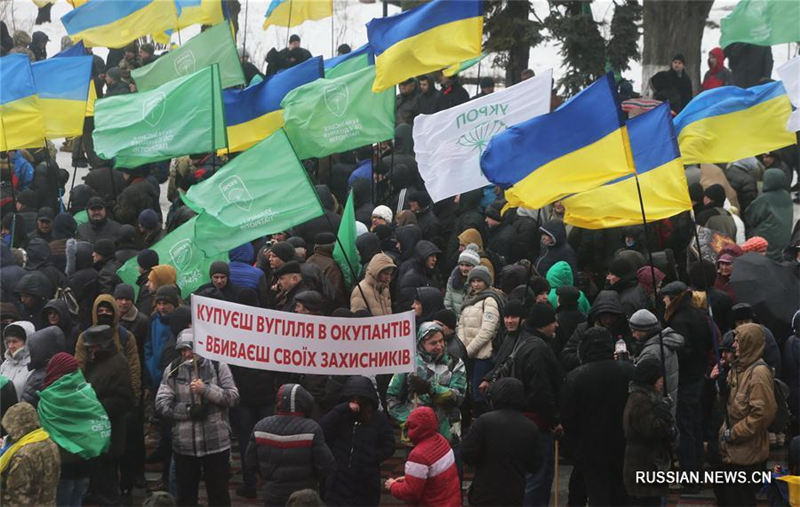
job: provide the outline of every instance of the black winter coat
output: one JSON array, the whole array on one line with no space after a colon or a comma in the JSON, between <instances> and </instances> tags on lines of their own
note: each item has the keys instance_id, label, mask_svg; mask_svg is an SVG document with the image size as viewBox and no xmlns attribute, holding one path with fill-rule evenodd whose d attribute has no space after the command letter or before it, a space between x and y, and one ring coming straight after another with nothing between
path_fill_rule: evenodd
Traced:
<instances>
[{"instance_id":1,"label":"black winter coat","mask_svg":"<svg viewBox=\"0 0 800 507\"><path fill-rule=\"evenodd\" d=\"M98 223L87 222L78 226L76 238L93 244L99 239L110 239L115 242L119 235L120 224L112 219L107 218Z\"/></svg>"},{"instance_id":2,"label":"black winter coat","mask_svg":"<svg viewBox=\"0 0 800 507\"><path fill-rule=\"evenodd\" d=\"M587 333L597 322L600 314L607 313L618 315L616 324L609 330L615 342L619 339L623 339L631 351L632 340L629 328L617 292L605 290L599 293L591 307L587 321L578 325L562 349L560 359L563 368L568 372L578 367L582 362L579 353L579 347L584 341Z\"/></svg>"},{"instance_id":3,"label":"black winter coat","mask_svg":"<svg viewBox=\"0 0 800 507\"><path fill-rule=\"evenodd\" d=\"M408 262L406 271L399 276L397 288L397 297L393 299L393 306L396 311L404 311L408 309L413 301L418 287L433 287L439 289L444 287L439 271L435 268L431 270L425 266L425 260L431 255L435 254L440 255L441 251L436 245L429 241L425 240L421 240L416 245L414 251L414 259Z\"/></svg>"},{"instance_id":4,"label":"black winter coat","mask_svg":"<svg viewBox=\"0 0 800 507\"><path fill-rule=\"evenodd\" d=\"M469 492L469 505L522 505L525 486L525 475L536 471L539 465L540 451L536 424L522 414L520 401L524 398L523 386L518 379L503 378L496 381L489 389L489 398L492 404L493 410L480 416L473 424L462 441L461 448L464 461L475 467L475 476Z\"/></svg>"},{"instance_id":5,"label":"black winter coat","mask_svg":"<svg viewBox=\"0 0 800 507\"><path fill-rule=\"evenodd\" d=\"M108 206L112 206L115 201L126 185L121 171L107 167L92 169L84 178L85 184L92 188L98 196L102 197ZM123 93L131 93L128 85L121 82L119 87ZM118 94L120 93L107 93L107 95ZM123 87L128 91L122 91Z\"/></svg>"},{"instance_id":6,"label":"black winter coat","mask_svg":"<svg viewBox=\"0 0 800 507\"><path fill-rule=\"evenodd\" d=\"M698 381L704 377L710 354L713 345L711 329L707 313L691 304L691 291L686 291L671 302L665 313L665 322L679 334L683 336L685 340L683 348L679 349L678 354L680 372L679 383L682 385Z\"/></svg>"},{"instance_id":7,"label":"black winter coat","mask_svg":"<svg viewBox=\"0 0 800 507\"><path fill-rule=\"evenodd\" d=\"M628 319L637 311L641 309L646 309L652 312L655 312L652 302L644 290L639 284L635 276L632 276L631 278L619 280L618 282L610 286L610 289L618 293L620 297L620 301L624 312Z\"/></svg>"},{"instance_id":8,"label":"black winter coat","mask_svg":"<svg viewBox=\"0 0 800 507\"><path fill-rule=\"evenodd\" d=\"M148 180L144 178L137 178L121 191L118 197L114 210L114 216L117 222L121 224L129 224L134 226L138 225L138 215L145 209L158 209L158 192Z\"/></svg>"},{"instance_id":9,"label":"black winter coat","mask_svg":"<svg viewBox=\"0 0 800 507\"><path fill-rule=\"evenodd\" d=\"M98 399L105 409L111 422L111 446L109 450L112 456L119 457L125 451L126 426L126 418L134 403L134 397L131 382L129 365L125 357L121 352L116 351L111 355L89 360L86 365L85 374L87 382L91 384L97 395Z\"/></svg>"},{"instance_id":10,"label":"black winter coat","mask_svg":"<svg viewBox=\"0 0 800 507\"><path fill-rule=\"evenodd\" d=\"M371 404L372 415L368 421L361 421L350 411L348 401L338 404L319 421L336 462L334 472L327 478L325 493L326 506L375 506L379 505L381 492L380 471L380 464L394 454L395 444L393 429L384 413L378 411L378 399L376 391L370 379L362 376L353 376L347 380L341 392L341 399L347 400L357 397Z\"/></svg>"},{"instance_id":11,"label":"black winter coat","mask_svg":"<svg viewBox=\"0 0 800 507\"><path fill-rule=\"evenodd\" d=\"M5 242L0 242L0 302L14 302L18 301L14 293L16 286L19 281L26 273L24 269L18 265L10 249Z\"/></svg>"}]
</instances>

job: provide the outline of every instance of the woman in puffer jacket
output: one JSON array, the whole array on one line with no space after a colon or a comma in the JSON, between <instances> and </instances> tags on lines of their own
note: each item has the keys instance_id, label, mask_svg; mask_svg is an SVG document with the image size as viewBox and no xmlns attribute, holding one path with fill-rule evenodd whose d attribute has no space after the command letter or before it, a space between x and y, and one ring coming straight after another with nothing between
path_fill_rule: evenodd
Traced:
<instances>
[{"instance_id":1,"label":"woman in puffer jacket","mask_svg":"<svg viewBox=\"0 0 800 507\"><path fill-rule=\"evenodd\" d=\"M493 367L493 340L501 330L502 310L505 304L505 300L503 294L492 287L492 278L487 268L478 265L467 276L468 291L457 327L457 335L464 343L467 349L467 355L472 364L470 381L476 417L487 410L486 400L477 388L483 378Z\"/></svg>"}]
</instances>

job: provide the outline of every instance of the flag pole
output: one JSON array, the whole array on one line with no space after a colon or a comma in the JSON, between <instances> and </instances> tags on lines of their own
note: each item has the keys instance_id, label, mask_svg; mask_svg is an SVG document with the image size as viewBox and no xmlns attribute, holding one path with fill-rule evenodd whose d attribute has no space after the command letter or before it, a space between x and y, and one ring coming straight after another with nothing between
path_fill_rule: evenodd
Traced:
<instances>
[{"instance_id":1,"label":"flag pole","mask_svg":"<svg viewBox=\"0 0 800 507\"><path fill-rule=\"evenodd\" d=\"M291 21L292 17L292 13L293 1L289 0L289 11L287 23L286 43L286 47L288 47L290 35Z\"/></svg>"},{"instance_id":2,"label":"flag pole","mask_svg":"<svg viewBox=\"0 0 800 507\"><path fill-rule=\"evenodd\" d=\"M243 55L246 54L247 31L248 23L249 1L245 0L245 20L243 34L243 44L242 51ZM246 87L248 83L245 83L245 87Z\"/></svg>"},{"instance_id":3,"label":"flag pole","mask_svg":"<svg viewBox=\"0 0 800 507\"><path fill-rule=\"evenodd\" d=\"M213 66L210 74L211 82L210 92L211 104L211 115L212 119L211 126L211 155L212 173L215 172L216 166L216 159L215 136L216 130L215 119L214 88L214 74L217 69L218 71L218 65L216 62Z\"/></svg>"},{"instance_id":4,"label":"flag pole","mask_svg":"<svg viewBox=\"0 0 800 507\"><path fill-rule=\"evenodd\" d=\"M335 9L334 11L335 2L331 1L331 5L332 9L331 16L331 58L335 57L336 56L335 51L334 32L335 34L334 27L334 17Z\"/></svg>"}]
</instances>

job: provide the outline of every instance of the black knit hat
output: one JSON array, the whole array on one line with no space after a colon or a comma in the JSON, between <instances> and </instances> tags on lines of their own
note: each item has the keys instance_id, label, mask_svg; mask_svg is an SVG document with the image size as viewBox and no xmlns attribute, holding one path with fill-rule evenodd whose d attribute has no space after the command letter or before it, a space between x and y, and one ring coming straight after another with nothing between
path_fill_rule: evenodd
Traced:
<instances>
[{"instance_id":1,"label":"black knit hat","mask_svg":"<svg viewBox=\"0 0 800 507\"><path fill-rule=\"evenodd\" d=\"M424 190L414 190L409 193L407 200L410 202L413 201L418 203L421 207L425 207L431 204L432 200L428 193Z\"/></svg>"},{"instance_id":2,"label":"black knit hat","mask_svg":"<svg viewBox=\"0 0 800 507\"><path fill-rule=\"evenodd\" d=\"M455 329L457 324L457 318L455 313L451 310L445 308L439 310L433 314L433 320L440 322L444 325L451 329Z\"/></svg>"},{"instance_id":3,"label":"black knit hat","mask_svg":"<svg viewBox=\"0 0 800 507\"><path fill-rule=\"evenodd\" d=\"M717 206L722 206L726 198L724 187L720 184L712 184L704 190L704 196L706 196Z\"/></svg>"},{"instance_id":4,"label":"black knit hat","mask_svg":"<svg viewBox=\"0 0 800 507\"><path fill-rule=\"evenodd\" d=\"M620 278L627 278L635 275L635 267L630 261L623 257L616 257L610 262L608 272Z\"/></svg>"},{"instance_id":5,"label":"black knit hat","mask_svg":"<svg viewBox=\"0 0 800 507\"><path fill-rule=\"evenodd\" d=\"M653 386L658 379L659 378L664 376L664 371L660 360L653 357L649 357L640 361L635 368L633 378L633 382L640 385L649 386Z\"/></svg>"},{"instance_id":6,"label":"black knit hat","mask_svg":"<svg viewBox=\"0 0 800 507\"><path fill-rule=\"evenodd\" d=\"M294 247L287 242L283 241L275 244L271 247L270 251L284 262L288 262L294 260L295 254Z\"/></svg>"},{"instance_id":7,"label":"black knit hat","mask_svg":"<svg viewBox=\"0 0 800 507\"><path fill-rule=\"evenodd\" d=\"M291 261L286 263L282 266L276 270L276 276L279 277L288 274L301 274L301 268L299 263L295 261Z\"/></svg>"},{"instance_id":8,"label":"black knit hat","mask_svg":"<svg viewBox=\"0 0 800 507\"><path fill-rule=\"evenodd\" d=\"M581 292L577 287L571 286L562 286L556 289L556 293L558 297L559 304L563 305L576 304L580 297Z\"/></svg>"},{"instance_id":9,"label":"black knit hat","mask_svg":"<svg viewBox=\"0 0 800 507\"><path fill-rule=\"evenodd\" d=\"M157 252L151 249L145 249L140 252L137 257L137 262L140 267L146 270L151 268L154 266L159 264L159 256Z\"/></svg>"},{"instance_id":10,"label":"black knit hat","mask_svg":"<svg viewBox=\"0 0 800 507\"><path fill-rule=\"evenodd\" d=\"M211 265L209 271L209 276L212 276L216 274L223 274L230 277L230 271L229 264L223 261L214 261Z\"/></svg>"},{"instance_id":11,"label":"black knit hat","mask_svg":"<svg viewBox=\"0 0 800 507\"><path fill-rule=\"evenodd\" d=\"M754 312L752 306L748 303L737 303L731 307L731 319L733 323L744 320L754 320L755 318Z\"/></svg>"},{"instance_id":12,"label":"black knit hat","mask_svg":"<svg viewBox=\"0 0 800 507\"><path fill-rule=\"evenodd\" d=\"M107 259L114 256L115 248L114 241L110 239L106 238L102 238L97 240L94 245L94 251L102 256Z\"/></svg>"},{"instance_id":13,"label":"black knit hat","mask_svg":"<svg viewBox=\"0 0 800 507\"><path fill-rule=\"evenodd\" d=\"M525 323L531 328L536 329L546 326L556 321L556 316L555 311L550 304L538 303L532 306Z\"/></svg>"},{"instance_id":14,"label":"black knit hat","mask_svg":"<svg viewBox=\"0 0 800 507\"><path fill-rule=\"evenodd\" d=\"M125 283L117 284L114 290L113 297L116 299L122 299L135 300L135 293L133 287L130 285Z\"/></svg>"},{"instance_id":15,"label":"black knit hat","mask_svg":"<svg viewBox=\"0 0 800 507\"><path fill-rule=\"evenodd\" d=\"M180 298L178 288L174 285L169 284L167 285L163 285L157 289L154 300L158 303L160 301L165 301L172 304L177 307L180 302Z\"/></svg>"},{"instance_id":16,"label":"black knit hat","mask_svg":"<svg viewBox=\"0 0 800 507\"><path fill-rule=\"evenodd\" d=\"M683 54L681 53L677 53L673 56L672 61L680 61L685 64L685 58Z\"/></svg>"},{"instance_id":17,"label":"black knit hat","mask_svg":"<svg viewBox=\"0 0 800 507\"><path fill-rule=\"evenodd\" d=\"M506 306L504 314L507 316L513 316L523 318L527 317L526 316L525 306L523 302L517 299L511 299Z\"/></svg>"}]
</instances>

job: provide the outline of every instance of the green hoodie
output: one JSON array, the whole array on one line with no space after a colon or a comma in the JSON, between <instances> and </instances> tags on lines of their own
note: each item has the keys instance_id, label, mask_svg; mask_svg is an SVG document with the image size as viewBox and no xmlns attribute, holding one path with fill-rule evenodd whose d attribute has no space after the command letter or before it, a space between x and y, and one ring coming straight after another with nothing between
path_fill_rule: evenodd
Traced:
<instances>
[{"instance_id":1,"label":"green hoodie","mask_svg":"<svg viewBox=\"0 0 800 507\"><path fill-rule=\"evenodd\" d=\"M573 286L574 284L572 269L568 263L564 261L559 261L552 266L546 274L546 278L550 285L551 289L548 295L548 300L553 307L557 310L557 296L556 291L559 287L566 286ZM581 290L578 302L578 310L587 316L591 307L589 302Z\"/></svg>"},{"instance_id":2,"label":"green hoodie","mask_svg":"<svg viewBox=\"0 0 800 507\"><path fill-rule=\"evenodd\" d=\"M745 212L745 220L747 227L747 237L760 236L767 240L768 244L767 256L776 261L780 261L782 257L782 251L790 242L792 230L793 207L785 175L781 169L771 168L764 173L763 193L749 204Z\"/></svg>"}]
</instances>

